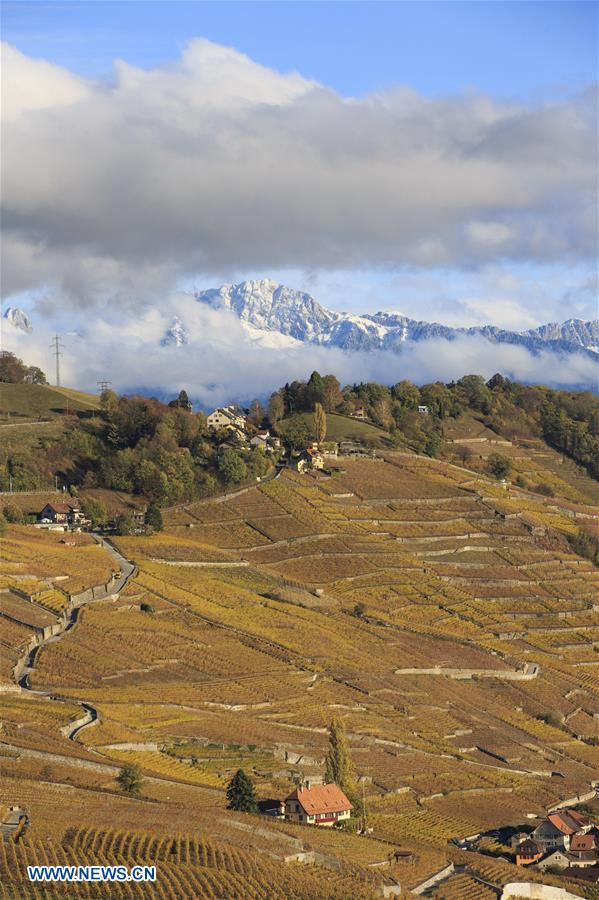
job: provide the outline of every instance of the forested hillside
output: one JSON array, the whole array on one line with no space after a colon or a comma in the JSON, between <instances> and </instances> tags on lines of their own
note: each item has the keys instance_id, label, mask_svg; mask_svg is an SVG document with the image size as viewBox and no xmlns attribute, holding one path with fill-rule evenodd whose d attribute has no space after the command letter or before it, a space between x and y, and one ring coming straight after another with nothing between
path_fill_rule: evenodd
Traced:
<instances>
[{"instance_id":1,"label":"forested hillside","mask_svg":"<svg viewBox=\"0 0 599 900\"><path fill-rule=\"evenodd\" d=\"M388 386L376 383L353 384L342 388L335 376L313 373L308 381L288 383L272 395L266 407L255 399L246 418L248 437L264 426L279 434L291 450L300 451L312 436L311 417L317 403L330 415L329 439L343 438L343 416L348 423L348 434L354 434L366 446L386 446L449 459L459 455L463 464L479 467L472 453L456 446L452 433L457 423L472 421L511 442L541 441L585 469L595 479L599 478L599 397L589 392L565 392L515 383L498 374L487 382L479 375L467 375L450 385L439 382L418 386L407 380ZM84 488L106 488L139 494L159 505L166 506L215 494L224 487L255 479L268 471L270 463L262 449L245 447L234 433L209 430L203 412L193 413L185 391L168 404L149 397L120 396L105 390L95 407L76 401L77 395L61 411L60 426L30 430L13 427L0 455L0 489L28 490L51 483L57 474L63 483ZM22 421L34 421L45 393L57 390L41 384L14 384L14 380L31 379L31 369L4 354L0 376L4 380L1 413L14 416L3 423L16 425L14 392L29 391L24 407ZM508 475L512 467L498 459L485 462L486 469L499 478ZM358 411L364 421L354 418Z\"/></svg>"}]
</instances>

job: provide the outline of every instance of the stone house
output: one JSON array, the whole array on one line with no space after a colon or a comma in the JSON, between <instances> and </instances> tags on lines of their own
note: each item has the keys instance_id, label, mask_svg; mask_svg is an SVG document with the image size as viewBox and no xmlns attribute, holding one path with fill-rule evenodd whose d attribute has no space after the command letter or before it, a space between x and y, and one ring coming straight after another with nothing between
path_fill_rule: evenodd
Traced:
<instances>
[{"instance_id":1,"label":"stone house","mask_svg":"<svg viewBox=\"0 0 599 900\"><path fill-rule=\"evenodd\" d=\"M558 849L553 851L538 862L538 868L544 871L546 868L555 867L562 869L568 868L570 864L567 854L563 851Z\"/></svg>"}]
</instances>

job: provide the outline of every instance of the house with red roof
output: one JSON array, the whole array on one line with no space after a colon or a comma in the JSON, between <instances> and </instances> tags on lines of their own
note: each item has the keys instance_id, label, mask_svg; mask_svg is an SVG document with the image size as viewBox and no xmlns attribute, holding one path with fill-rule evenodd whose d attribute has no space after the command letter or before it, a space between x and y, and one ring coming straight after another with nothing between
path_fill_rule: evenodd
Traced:
<instances>
[{"instance_id":1,"label":"house with red roof","mask_svg":"<svg viewBox=\"0 0 599 900\"><path fill-rule=\"evenodd\" d=\"M576 835L585 834L593 828L592 822L586 817L575 810L559 810L547 816L533 832L531 837L547 851L559 848L569 849L571 838Z\"/></svg>"},{"instance_id":2,"label":"house with red roof","mask_svg":"<svg viewBox=\"0 0 599 900\"><path fill-rule=\"evenodd\" d=\"M568 856L570 860L570 865L577 867L589 867L599 865L599 831L593 829L586 833L573 835L570 839Z\"/></svg>"},{"instance_id":3,"label":"house with red roof","mask_svg":"<svg viewBox=\"0 0 599 900\"><path fill-rule=\"evenodd\" d=\"M329 827L350 818L353 806L341 789L334 783L318 784L305 787L299 787L285 799L285 818L290 821Z\"/></svg>"}]
</instances>

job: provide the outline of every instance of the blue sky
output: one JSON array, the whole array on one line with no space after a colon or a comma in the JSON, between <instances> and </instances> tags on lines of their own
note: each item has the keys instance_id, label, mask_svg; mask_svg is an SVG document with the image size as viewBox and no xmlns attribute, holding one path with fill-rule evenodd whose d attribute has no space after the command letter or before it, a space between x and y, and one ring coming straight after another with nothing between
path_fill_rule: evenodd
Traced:
<instances>
[{"instance_id":1,"label":"blue sky","mask_svg":"<svg viewBox=\"0 0 599 900\"><path fill-rule=\"evenodd\" d=\"M4 56L3 75L12 111L3 130L5 215L4 294L8 301L66 321L100 303L163 303L170 290L268 276L310 292L328 306L359 312L399 308L410 316L458 325L496 324L517 330L567 317L596 318L597 181L596 110L589 86L597 79L597 4L589 2L494 2L490 0L431 2L8 2L2 4L2 36L17 52Z\"/></svg>"},{"instance_id":2,"label":"blue sky","mask_svg":"<svg viewBox=\"0 0 599 900\"><path fill-rule=\"evenodd\" d=\"M357 95L398 84L407 84L423 94L445 94L474 89L502 96L528 98L582 86L597 77L597 6L594 2L528 0L463 0L404 2L240 2L129 2L10 2L2 3L2 37L29 55L41 56L84 75L107 75L116 56L140 67L151 67L175 59L191 36L200 36L237 48L259 63L281 71L296 70L347 95Z\"/></svg>"}]
</instances>

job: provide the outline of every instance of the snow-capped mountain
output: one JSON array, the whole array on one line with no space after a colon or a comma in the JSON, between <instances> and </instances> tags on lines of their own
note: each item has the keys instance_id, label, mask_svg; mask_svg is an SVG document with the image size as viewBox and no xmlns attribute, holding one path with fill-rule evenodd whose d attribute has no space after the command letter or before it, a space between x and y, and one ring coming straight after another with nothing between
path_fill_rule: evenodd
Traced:
<instances>
[{"instance_id":1,"label":"snow-capped mountain","mask_svg":"<svg viewBox=\"0 0 599 900\"><path fill-rule=\"evenodd\" d=\"M187 344L189 340L189 335L185 326L179 317L175 316L171 325L167 330L161 341L161 345L166 346L181 346Z\"/></svg>"},{"instance_id":2,"label":"snow-capped mountain","mask_svg":"<svg viewBox=\"0 0 599 900\"><path fill-rule=\"evenodd\" d=\"M226 284L217 289L201 291L195 295L197 300L208 304L215 308L231 310L238 316L241 321L262 330L278 332L302 341L316 340L329 329L341 315L326 309L308 294L294 290L269 279L253 280L234 285Z\"/></svg>"},{"instance_id":3,"label":"snow-capped mountain","mask_svg":"<svg viewBox=\"0 0 599 900\"><path fill-rule=\"evenodd\" d=\"M33 330L29 317L22 309L10 306L4 311L3 318L14 327L22 331L29 333Z\"/></svg>"},{"instance_id":4,"label":"snow-capped mountain","mask_svg":"<svg viewBox=\"0 0 599 900\"><path fill-rule=\"evenodd\" d=\"M400 353L404 343L439 338L451 341L462 335L482 337L493 343L505 343L523 346L533 352L548 349L569 353L579 351L599 360L599 320L587 321L572 318L562 324L552 323L524 332L509 331L490 325L466 328L457 328L412 319L399 312L378 312L374 314L355 315L328 310L309 294L294 290L269 279L261 279L199 292L194 295L199 302L234 312L255 340L258 332L270 332L349 351L393 350Z\"/></svg>"}]
</instances>

